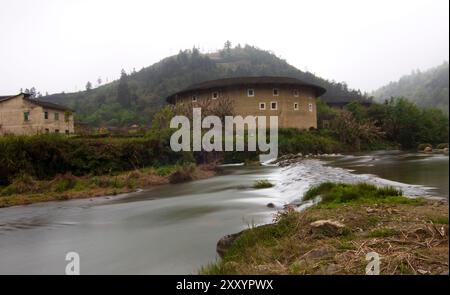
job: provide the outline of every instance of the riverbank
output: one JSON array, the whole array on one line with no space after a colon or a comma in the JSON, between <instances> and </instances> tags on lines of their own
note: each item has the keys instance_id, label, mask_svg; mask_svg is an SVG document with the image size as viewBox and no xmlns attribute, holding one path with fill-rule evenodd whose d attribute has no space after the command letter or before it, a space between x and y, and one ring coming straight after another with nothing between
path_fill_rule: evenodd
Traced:
<instances>
[{"instance_id":1,"label":"riverbank","mask_svg":"<svg viewBox=\"0 0 450 295\"><path fill-rule=\"evenodd\" d=\"M365 274L367 262L364 257L370 252L376 252L380 257L380 274L437 274L448 273L448 258L449 254L448 243L448 202L443 200L412 199L403 196L399 190L388 188L380 188L367 184L354 184L350 185L327 183L310 189L305 195L305 199L314 199L321 195L321 202L301 212L294 211L292 207L278 214L275 219L276 223L246 230L236 235L231 235L222 239L218 244L218 249L224 256L220 262L204 267L200 272L204 274Z\"/></svg>"},{"instance_id":2,"label":"riverbank","mask_svg":"<svg viewBox=\"0 0 450 295\"><path fill-rule=\"evenodd\" d=\"M139 189L144 189L155 186L172 183L176 183L207 178L215 175L217 170L215 165L201 165L189 164L187 165L173 165L160 167L156 168L152 167L134 170L113 175L89 176L75 176L71 174L58 175L51 180L37 180L27 175L22 175L18 177L9 185L5 187L0 187L0 208L21 205L25 205L40 202L57 201L98 197L103 196L112 196L125 193L133 192Z\"/></svg>"}]
</instances>

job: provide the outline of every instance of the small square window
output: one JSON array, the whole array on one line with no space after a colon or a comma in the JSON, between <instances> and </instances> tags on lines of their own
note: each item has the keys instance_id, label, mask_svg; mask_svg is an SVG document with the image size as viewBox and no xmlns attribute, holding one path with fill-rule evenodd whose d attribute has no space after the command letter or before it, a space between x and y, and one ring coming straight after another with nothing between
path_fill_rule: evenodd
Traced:
<instances>
[{"instance_id":1,"label":"small square window","mask_svg":"<svg viewBox=\"0 0 450 295\"><path fill-rule=\"evenodd\" d=\"M198 96L194 95L192 97L192 102L197 102L197 97Z\"/></svg>"},{"instance_id":2,"label":"small square window","mask_svg":"<svg viewBox=\"0 0 450 295\"><path fill-rule=\"evenodd\" d=\"M309 108L309 112L312 112L313 110L313 104L311 103L309 103L308 108Z\"/></svg>"},{"instance_id":3,"label":"small square window","mask_svg":"<svg viewBox=\"0 0 450 295\"><path fill-rule=\"evenodd\" d=\"M24 114L24 121L29 121L30 119L30 112L26 112L22 113Z\"/></svg>"},{"instance_id":4,"label":"small square window","mask_svg":"<svg viewBox=\"0 0 450 295\"><path fill-rule=\"evenodd\" d=\"M212 95L212 99L217 99L219 96L219 92L213 92Z\"/></svg>"},{"instance_id":5,"label":"small square window","mask_svg":"<svg viewBox=\"0 0 450 295\"><path fill-rule=\"evenodd\" d=\"M54 120L57 121L59 120L59 113L54 113Z\"/></svg>"},{"instance_id":6,"label":"small square window","mask_svg":"<svg viewBox=\"0 0 450 295\"><path fill-rule=\"evenodd\" d=\"M47 128L45 128L45 132L46 134L50 133L50 130Z\"/></svg>"},{"instance_id":7,"label":"small square window","mask_svg":"<svg viewBox=\"0 0 450 295\"><path fill-rule=\"evenodd\" d=\"M47 121L48 117L48 113L46 110L44 113L44 119L46 119Z\"/></svg>"},{"instance_id":8,"label":"small square window","mask_svg":"<svg viewBox=\"0 0 450 295\"><path fill-rule=\"evenodd\" d=\"M248 89L247 92L248 97L254 97L255 95L254 89Z\"/></svg>"},{"instance_id":9,"label":"small square window","mask_svg":"<svg viewBox=\"0 0 450 295\"><path fill-rule=\"evenodd\" d=\"M59 129L55 129L55 133L59 134L57 133L59 133Z\"/></svg>"},{"instance_id":10,"label":"small square window","mask_svg":"<svg viewBox=\"0 0 450 295\"><path fill-rule=\"evenodd\" d=\"M294 97L298 97L299 96L299 92L298 89L294 89L293 92Z\"/></svg>"},{"instance_id":11,"label":"small square window","mask_svg":"<svg viewBox=\"0 0 450 295\"><path fill-rule=\"evenodd\" d=\"M298 102L295 102L294 105L294 110L299 110L299 106Z\"/></svg>"},{"instance_id":12,"label":"small square window","mask_svg":"<svg viewBox=\"0 0 450 295\"><path fill-rule=\"evenodd\" d=\"M266 110L266 104L264 102L260 102L262 103L259 103L259 109L262 110Z\"/></svg>"},{"instance_id":13,"label":"small square window","mask_svg":"<svg viewBox=\"0 0 450 295\"><path fill-rule=\"evenodd\" d=\"M68 135L69 135L69 130L65 130L65 134Z\"/></svg>"},{"instance_id":14,"label":"small square window","mask_svg":"<svg viewBox=\"0 0 450 295\"><path fill-rule=\"evenodd\" d=\"M277 102L271 102L271 110L277 110Z\"/></svg>"},{"instance_id":15,"label":"small square window","mask_svg":"<svg viewBox=\"0 0 450 295\"><path fill-rule=\"evenodd\" d=\"M274 88L273 91L273 96L279 96L279 89L278 88Z\"/></svg>"}]
</instances>

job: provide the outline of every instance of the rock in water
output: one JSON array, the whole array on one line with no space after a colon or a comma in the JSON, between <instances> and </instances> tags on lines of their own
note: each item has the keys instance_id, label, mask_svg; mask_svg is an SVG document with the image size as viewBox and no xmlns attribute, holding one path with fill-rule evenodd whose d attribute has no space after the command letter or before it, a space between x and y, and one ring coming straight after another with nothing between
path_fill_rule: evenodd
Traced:
<instances>
[{"instance_id":1,"label":"rock in water","mask_svg":"<svg viewBox=\"0 0 450 295\"><path fill-rule=\"evenodd\" d=\"M267 206L269 208L275 208L275 204L271 203L268 203Z\"/></svg>"},{"instance_id":2,"label":"rock in water","mask_svg":"<svg viewBox=\"0 0 450 295\"><path fill-rule=\"evenodd\" d=\"M314 222L313 221L310 225L311 227L311 231L313 235L318 235L335 236L342 235L346 226L337 221L331 220L319 220Z\"/></svg>"},{"instance_id":3,"label":"rock in water","mask_svg":"<svg viewBox=\"0 0 450 295\"><path fill-rule=\"evenodd\" d=\"M425 147L424 151L425 153L429 153L433 152L433 149L431 147L427 146L428 147Z\"/></svg>"}]
</instances>

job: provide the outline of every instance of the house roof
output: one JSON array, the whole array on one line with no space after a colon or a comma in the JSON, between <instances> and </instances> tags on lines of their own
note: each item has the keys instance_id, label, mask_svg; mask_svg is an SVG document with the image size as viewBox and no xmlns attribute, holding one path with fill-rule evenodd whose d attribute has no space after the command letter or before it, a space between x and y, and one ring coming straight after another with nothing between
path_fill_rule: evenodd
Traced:
<instances>
[{"instance_id":1,"label":"house roof","mask_svg":"<svg viewBox=\"0 0 450 295\"><path fill-rule=\"evenodd\" d=\"M198 90L206 90L216 88L233 86L240 85L258 85L262 84L279 85L294 85L313 88L315 91L317 96L323 95L326 91L326 89L320 86L302 81L298 79L289 77L273 76L256 76L252 77L243 77L229 78L214 80L207 81L192 85L184 89L169 96L166 100L171 103L172 103L175 96Z\"/></svg>"},{"instance_id":2,"label":"house roof","mask_svg":"<svg viewBox=\"0 0 450 295\"><path fill-rule=\"evenodd\" d=\"M73 111L73 110L67 107L57 104L50 102L30 98L31 96L30 94L22 93L16 95L0 96L0 102L2 102L18 96L23 95L25 100L36 105L46 108L64 111Z\"/></svg>"},{"instance_id":3,"label":"house roof","mask_svg":"<svg viewBox=\"0 0 450 295\"><path fill-rule=\"evenodd\" d=\"M50 102L39 100L37 99L23 98L27 101L40 106L46 108L64 111L73 111L73 110L67 107L57 104Z\"/></svg>"}]
</instances>

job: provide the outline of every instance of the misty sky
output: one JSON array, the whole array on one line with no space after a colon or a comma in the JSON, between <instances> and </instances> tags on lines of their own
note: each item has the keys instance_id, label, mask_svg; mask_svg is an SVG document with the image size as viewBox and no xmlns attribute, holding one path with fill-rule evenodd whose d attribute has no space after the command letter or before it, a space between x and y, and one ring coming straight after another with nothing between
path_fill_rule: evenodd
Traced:
<instances>
[{"instance_id":1,"label":"misty sky","mask_svg":"<svg viewBox=\"0 0 450 295\"><path fill-rule=\"evenodd\" d=\"M234 44L250 44L273 52L297 68L310 71L324 78L345 81L353 88L370 91L416 69L426 69L440 64L449 58L449 0L409 0L369 1L355 0L265 1L221 0L198 1L90 0L0 0L0 95L17 93L20 88L36 87L39 91L52 93L64 91L71 92L83 89L88 80L95 82L99 76L105 81L118 78L121 68L129 71L148 66L180 50L197 46L204 52L219 49L228 38Z\"/></svg>"}]
</instances>

